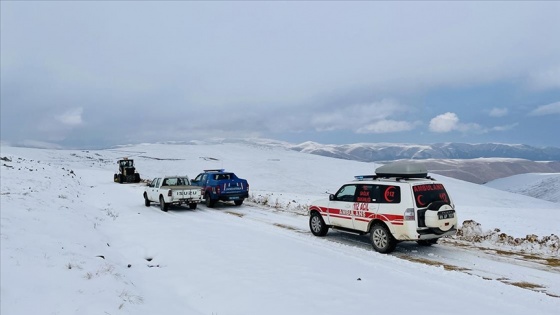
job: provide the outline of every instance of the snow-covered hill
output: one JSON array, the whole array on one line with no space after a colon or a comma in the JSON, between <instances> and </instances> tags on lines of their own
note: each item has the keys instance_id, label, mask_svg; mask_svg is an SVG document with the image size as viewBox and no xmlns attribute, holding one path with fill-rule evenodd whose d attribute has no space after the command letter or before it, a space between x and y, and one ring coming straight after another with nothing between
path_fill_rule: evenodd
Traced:
<instances>
[{"instance_id":1,"label":"snow-covered hill","mask_svg":"<svg viewBox=\"0 0 560 315\"><path fill-rule=\"evenodd\" d=\"M480 144L454 143L442 143L421 145L417 144L379 143L363 143L336 145L327 145L314 142L305 142L300 144L291 146L292 149L302 152L369 162L373 161L407 159L462 159L485 158L517 158L535 161L550 160L560 160L560 148L553 147L539 148L527 145L515 144L486 143Z\"/></svg>"},{"instance_id":2,"label":"snow-covered hill","mask_svg":"<svg viewBox=\"0 0 560 315\"><path fill-rule=\"evenodd\" d=\"M280 147L300 152L351 160L370 162L405 159L467 159L490 158L520 159L532 161L560 161L560 147L537 147L519 144L483 143L478 144L456 143L418 144L398 143L364 143L342 144L323 144L311 141L295 144L283 141L259 138L215 138L198 141L180 142L167 142L167 144L241 144Z\"/></svg>"},{"instance_id":3,"label":"snow-covered hill","mask_svg":"<svg viewBox=\"0 0 560 315\"><path fill-rule=\"evenodd\" d=\"M434 173L474 183L481 184L496 179L524 173L555 173L560 172L560 148L551 147L545 148L540 148L524 145L496 144L473 144L449 143L425 145L411 144L371 143L362 143L339 145L327 145L309 141L299 144L293 144L281 141L256 138L248 138L246 139L214 139L188 142L192 144L244 144L254 146L278 147L305 153L350 160L383 163L401 159L424 164L428 169ZM177 142L173 144L182 144Z\"/></svg>"},{"instance_id":4,"label":"snow-covered hill","mask_svg":"<svg viewBox=\"0 0 560 315\"><path fill-rule=\"evenodd\" d=\"M430 172L474 183L481 184L500 178L525 173L560 172L560 161L537 162L522 159L500 158L478 158L476 159L446 159L406 160L410 163L419 163L424 165Z\"/></svg>"},{"instance_id":5,"label":"snow-covered hill","mask_svg":"<svg viewBox=\"0 0 560 315\"><path fill-rule=\"evenodd\" d=\"M560 203L560 173L532 173L528 174L521 174L495 180L487 183L486 186L502 190L520 194L553 202Z\"/></svg>"},{"instance_id":6,"label":"snow-covered hill","mask_svg":"<svg viewBox=\"0 0 560 315\"><path fill-rule=\"evenodd\" d=\"M313 199L324 198L356 174L373 173L376 164L329 158L266 145L231 143L198 145L147 144L95 151L47 150L1 146L1 235L0 314L336 314L369 312L374 305L377 312L433 314L436 301L438 309L459 314L487 313L508 314L555 314L560 306L560 281L558 244L560 208L557 204L436 175L446 186L456 205L460 221L464 222L461 236L428 248L402 243L393 255L384 255L372 251L366 238L332 231L324 238L313 237L307 227L306 207ZM239 208L225 203L213 210L200 205L197 210L177 209L164 213L157 206L145 207L142 198L143 186L139 184L118 185L112 181L117 159L124 156L133 158L142 177L149 178L165 173L194 175L206 168L226 168L249 180L252 200Z\"/></svg>"}]
</instances>

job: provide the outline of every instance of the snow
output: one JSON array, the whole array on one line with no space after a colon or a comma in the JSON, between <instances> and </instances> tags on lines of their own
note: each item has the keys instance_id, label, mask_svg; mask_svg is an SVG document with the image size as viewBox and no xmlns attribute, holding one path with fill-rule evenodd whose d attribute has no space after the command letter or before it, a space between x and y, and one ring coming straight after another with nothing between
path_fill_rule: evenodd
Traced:
<instances>
[{"instance_id":1,"label":"snow","mask_svg":"<svg viewBox=\"0 0 560 315\"><path fill-rule=\"evenodd\" d=\"M486 186L498 189L520 194L553 202L560 203L560 173L529 173L527 174L521 174L495 180L492 181L485 184Z\"/></svg>"},{"instance_id":2,"label":"snow","mask_svg":"<svg viewBox=\"0 0 560 315\"><path fill-rule=\"evenodd\" d=\"M560 206L554 203L494 189L483 186L433 174L432 176L443 182L456 204L460 220L473 220L480 223L485 227L491 229L498 228L502 231L515 236L524 236L528 234L547 235L554 234L559 235L560 229L560 216Z\"/></svg>"},{"instance_id":3,"label":"snow","mask_svg":"<svg viewBox=\"0 0 560 315\"><path fill-rule=\"evenodd\" d=\"M358 174L374 173L377 164L335 159L278 148L237 143L199 144L145 144L109 150L81 151L1 147L1 241L0 314L333 314L374 312L428 314L451 311L456 314L488 313L509 314L556 314L560 306L560 274L557 267L520 259L527 253L554 261L558 261L558 248L553 246L524 246L510 259L491 251L516 249L489 237L479 244L458 238L427 248L411 243L400 243L395 254L385 255L373 252L366 237L331 231L325 238L314 237L307 228L306 206L316 199L325 197ZM516 239L533 233L541 238L560 232L560 208L558 204L434 175L445 184L456 205L460 221L474 220L463 233L482 236L496 228ZM222 203L212 210L200 204L197 210L174 208L164 214L157 206L145 207L142 198L143 184L117 184L112 181L117 159L125 156L134 159L141 176L146 179L169 173L186 174L193 179L202 169L223 168L249 180L253 200L240 207ZM422 261L437 260L471 270L465 272ZM523 283L541 285L535 289L524 287Z\"/></svg>"}]
</instances>

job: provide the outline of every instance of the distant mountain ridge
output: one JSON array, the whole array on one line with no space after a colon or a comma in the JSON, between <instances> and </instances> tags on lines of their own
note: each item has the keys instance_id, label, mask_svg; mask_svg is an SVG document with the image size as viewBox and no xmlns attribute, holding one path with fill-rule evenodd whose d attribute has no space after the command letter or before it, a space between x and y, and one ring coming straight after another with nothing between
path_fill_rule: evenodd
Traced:
<instances>
[{"instance_id":1,"label":"distant mountain ridge","mask_svg":"<svg viewBox=\"0 0 560 315\"><path fill-rule=\"evenodd\" d=\"M392 161L401 160L424 164L430 172L470 182L481 184L496 179L523 173L560 173L560 148L554 147L539 148L527 145L515 144L500 144L490 143L484 144L444 143L424 145L416 144L370 143L345 144L341 145L323 144L309 141L299 144L293 144L281 141L260 138L238 139L216 139L187 142L190 144L219 143L242 143L252 146L279 147L304 153L319 155L328 157L366 162L376 162L382 164Z\"/></svg>"},{"instance_id":2,"label":"distant mountain ridge","mask_svg":"<svg viewBox=\"0 0 560 315\"><path fill-rule=\"evenodd\" d=\"M540 162L523 159L503 158L478 158L476 159L437 159L415 160L406 160L410 163L421 163L432 173L454 178L474 183L481 184L497 179L519 174L532 173L560 173L560 161L554 161Z\"/></svg>"},{"instance_id":3,"label":"distant mountain ridge","mask_svg":"<svg viewBox=\"0 0 560 315\"><path fill-rule=\"evenodd\" d=\"M291 146L290 149L302 152L333 157L368 162L404 159L463 159L486 158L516 158L534 161L560 161L560 148L556 147L546 147L542 148L520 144L504 144L490 143L478 144L456 143L440 143L423 145L413 144L371 143L364 143L337 145L325 145L314 142L305 142L300 144Z\"/></svg>"},{"instance_id":4,"label":"distant mountain ridge","mask_svg":"<svg viewBox=\"0 0 560 315\"><path fill-rule=\"evenodd\" d=\"M251 145L257 145L281 147L295 151L337 158L367 162L383 161L405 159L464 159L487 158L514 158L535 161L560 161L560 147L539 147L521 144L483 143L478 144L460 143L410 144L402 143L365 143L343 144L325 144L309 141L298 144L275 140L258 138L230 139L216 138L202 141L178 142L164 142L169 143L197 144L204 143L245 143Z\"/></svg>"}]
</instances>

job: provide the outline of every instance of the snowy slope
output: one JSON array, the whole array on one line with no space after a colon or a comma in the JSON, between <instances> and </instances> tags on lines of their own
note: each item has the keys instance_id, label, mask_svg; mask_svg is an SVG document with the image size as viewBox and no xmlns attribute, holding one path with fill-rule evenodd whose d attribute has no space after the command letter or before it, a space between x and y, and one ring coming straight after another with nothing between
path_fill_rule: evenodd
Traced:
<instances>
[{"instance_id":1,"label":"snowy slope","mask_svg":"<svg viewBox=\"0 0 560 315\"><path fill-rule=\"evenodd\" d=\"M560 203L560 173L531 173L527 174L521 174L491 181L485 184L486 186L502 190L520 194L553 202Z\"/></svg>"},{"instance_id":2,"label":"snowy slope","mask_svg":"<svg viewBox=\"0 0 560 315\"><path fill-rule=\"evenodd\" d=\"M192 141L193 144L242 144L265 147L283 148L305 153L356 161L383 163L387 161L404 160L423 164L434 173L478 184L482 184L496 179L524 173L551 173L560 172L560 159L554 152L560 152L560 148L537 148L525 145L513 144L473 144L447 143L427 145L384 143L361 143L340 145L328 144L322 144L310 141L299 144L293 144L281 141L257 138L235 139L226 139L216 138L203 141Z\"/></svg>"},{"instance_id":3,"label":"snowy slope","mask_svg":"<svg viewBox=\"0 0 560 315\"><path fill-rule=\"evenodd\" d=\"M45 150L1 146L1 179L1 314L327 314L360 313L376 310L388 313L432 314L436 310L461 314L484 313L513 314L555 314L560 305L560 273L541 266L529 273L518 270L528 263L505 265L500 261L479 261L480 252L474 255L454 246L438 245L428 249L406 244L394 255L383 255L372 251L362 237L350 238L334 232L327 238L313 237L307 228L307 217L299 215L312 200L325 197L354 175L374 172L375 164L334 159L277 148L243 144L190 145L146 144L110 150L87 151ZM157 207L143 206L141 184L118 185L112 182L117 159L124 156L134 158L143 179L166 173L186 174L192 177L205 168L226 168L249 180L253 202L239 207L223 204L215 210L200 205L197 210L175 209L163 214ZM512 236L559 234L560 210L557 204L438 176L446 185L458 208L460 221L475 220L486 230L497 228ZM429 258L448 256L469 265L494 266L481 276L473 272L454 271L401 258L417 253ZM542 293L522 287L524 282L543 285ZM556 260L559 252L542 251L541 256ZM511 278L512 286L504 276Z\"/></svg>"},{"instance_id":4,"label":"snowy slope","mask_svg":"<svg viewBox=\"0 0 560 315\"><path fill-rule=\"evenodd\" d=\"M322 144L309 141L300 144L291 146L292 149L303 152L341 158L364 161L373 161L407 159L462 159L485 158L518 158L536 161L555 160L560 160L560 148L554 147L550 147L540 148L527 145L517 144L485 143L476 144L458 143L414 144L392 143L361 143L336 145L330 144Z\"/></svg>"}]
</instances>

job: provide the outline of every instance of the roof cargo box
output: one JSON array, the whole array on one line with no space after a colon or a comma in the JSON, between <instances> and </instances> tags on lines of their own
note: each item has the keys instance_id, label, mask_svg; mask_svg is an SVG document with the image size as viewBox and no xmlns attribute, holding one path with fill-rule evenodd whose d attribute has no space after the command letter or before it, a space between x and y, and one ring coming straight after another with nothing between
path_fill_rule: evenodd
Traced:
<instances>
[{"instance_id":1,"label":"roof cargo box","mask_svg":"<svg viewBox=\"0 0 560 315\"><path fill-rule=\"evenodd\" d=\"M425 165L417 163L402 163L394 163L381 166L376 169L376 175L380 177L389 177L412 178L426 178L428 172Z\"/></svg>"}]
</instances>

